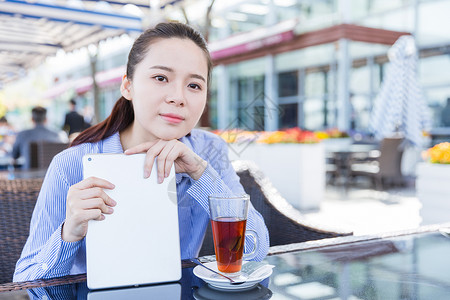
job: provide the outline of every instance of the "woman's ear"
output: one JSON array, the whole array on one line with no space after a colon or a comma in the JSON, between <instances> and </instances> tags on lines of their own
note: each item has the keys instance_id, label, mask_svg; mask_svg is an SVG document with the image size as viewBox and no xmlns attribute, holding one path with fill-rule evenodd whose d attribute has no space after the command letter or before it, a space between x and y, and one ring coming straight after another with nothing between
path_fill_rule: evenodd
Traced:
<instances>
[{"instance_id":1,"label":"woman's ear","mask_svg":"<svg viewBox=\"0 0 450 300\"><path fill-rule=\"evenodd\" d=\"M124 98L128 100L132 100L131 87L131 81L129 80L128 79L126 75L123 75L121 86L120 88L121 94Z\"/></svg>"}]
</instances>

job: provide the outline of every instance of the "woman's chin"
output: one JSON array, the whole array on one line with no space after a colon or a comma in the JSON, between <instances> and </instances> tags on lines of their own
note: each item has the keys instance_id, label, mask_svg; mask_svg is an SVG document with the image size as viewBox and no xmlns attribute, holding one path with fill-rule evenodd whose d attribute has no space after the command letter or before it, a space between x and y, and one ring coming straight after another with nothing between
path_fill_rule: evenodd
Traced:
<instances>
[{"instance_id":1,"label":"woman's chin","mask_svg":"<svg viewBox=\"0 0 450 300\"><path fill-rule=\"evenodd\" d=\"M187 135L190 132L186 132L182 131L184 132L160 132L158 133L158 137L163 140L168 140L179 139Z\"/></svg>"}]
</instances>

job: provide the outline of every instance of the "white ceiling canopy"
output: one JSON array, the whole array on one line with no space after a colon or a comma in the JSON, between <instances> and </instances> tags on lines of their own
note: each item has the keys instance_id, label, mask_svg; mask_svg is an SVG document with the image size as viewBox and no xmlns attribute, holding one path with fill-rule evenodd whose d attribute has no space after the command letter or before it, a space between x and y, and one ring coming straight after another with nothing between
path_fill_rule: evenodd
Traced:
<instances>
[{"instance_id":1,"label":"white ceiling canopy","mask_svg":"<svg viewBox=\"0 0 450 300\"><path fill-rule=\"evenodd\" d=\"M132 34L143 31L143 21L150 16L150 0L119 1L51 0L30 1L8 0L0 0L0 85L13 80L24 74L27 69L37 66L48 56L53 55L60 49L71 51L108 38L126 33ZM181 0L158 1L160 8Z\"/></svg>"}]
</instances>

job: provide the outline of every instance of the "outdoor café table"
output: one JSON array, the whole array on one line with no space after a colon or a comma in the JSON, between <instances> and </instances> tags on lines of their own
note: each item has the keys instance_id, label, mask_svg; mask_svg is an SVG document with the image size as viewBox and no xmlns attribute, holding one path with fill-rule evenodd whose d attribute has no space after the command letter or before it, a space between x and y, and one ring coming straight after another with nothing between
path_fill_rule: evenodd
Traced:
<instances>
[{"instance_id":1,"label":"outdoor caf\u00e9 table","mask_svg":"<svg viewBox=\"0 0 450 300\"><path fill-rule=\"evenodd\" d=\"M171 285L180 290L181 299L356 299L450 299L450 238L446 231L450 230L450 223L438 225L432 225L412 230L378 235L341 237L273 247L265 261L275 266L272 276L249 290L235 292L214 290L192 274L193 266L187 262L183 262L182 280ZM19 298L19 294L24 294L26 289L31 299L101 299L101 291L88 291L85 274L61 278L0 285L0 299ZM155 285L113 290L134 298L136 291L144 291L139 299L148 299L145 293L168 285ZM213 260L213 257L203 257L203 261Z\"/></svg>"},{"instance_id":2,"label":"outdoor caf\u00e9 table","mask_svg":"<svg viewBox=\"0 0 450 300\"><path fill-rule=\"evenodd\" d=\"M334 149L331 151L329 156L333 158L334 162L337 172L337 176L343 179L344 186L349 183L350 170L351 166L350 163L352 159L356 156L369 156L370 152L377 149L377 146L372 144L355 144L349 146L340 148L338 149Z\"/></svg>"}]
</instances>

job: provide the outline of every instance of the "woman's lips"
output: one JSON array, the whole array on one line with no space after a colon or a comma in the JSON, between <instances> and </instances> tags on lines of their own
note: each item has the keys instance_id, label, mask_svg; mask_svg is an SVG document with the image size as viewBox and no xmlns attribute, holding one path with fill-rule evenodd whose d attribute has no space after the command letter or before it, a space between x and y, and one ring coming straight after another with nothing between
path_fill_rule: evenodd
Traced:
<instances>
[{"instance_id":1,"label":"woman's lips","mask_svg":"<svg viewBox=\"0 0 450 300\"><path fill-rule=\"evenodd\" d=\"M183 121L185 119L181 116L176 114L160 114L160 115L163 119L164 120L170 123L177 124Z\"/></svg>"}]
</instances>

